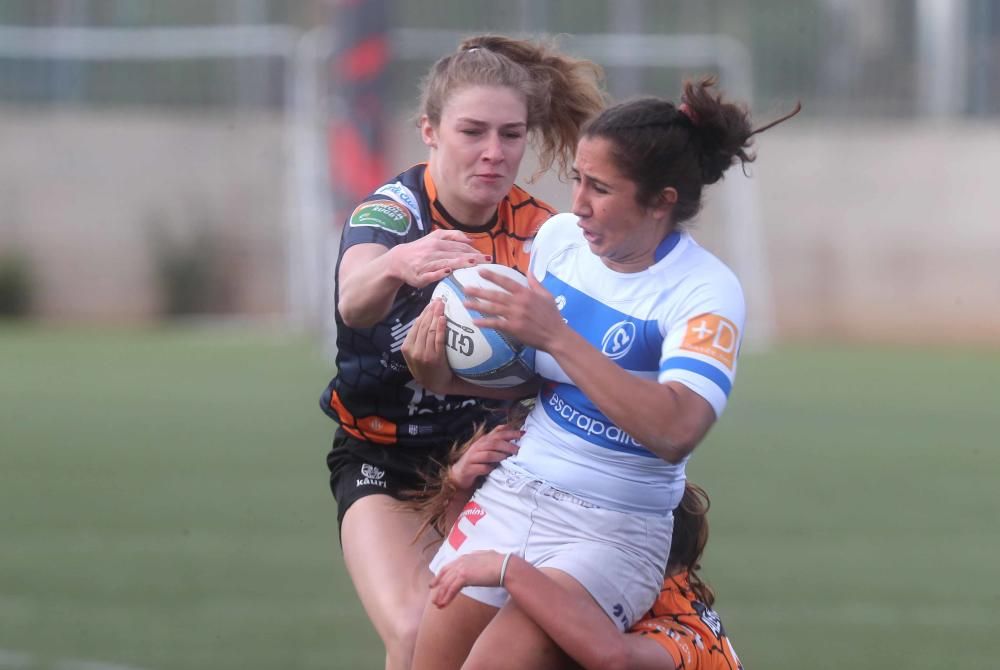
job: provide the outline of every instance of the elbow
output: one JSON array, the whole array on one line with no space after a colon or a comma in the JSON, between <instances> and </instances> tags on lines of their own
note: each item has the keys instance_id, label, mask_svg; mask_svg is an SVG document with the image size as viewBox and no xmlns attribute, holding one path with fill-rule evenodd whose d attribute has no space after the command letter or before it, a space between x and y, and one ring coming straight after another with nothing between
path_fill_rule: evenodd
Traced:
<instances>
[{"instance_id":1,"label":"elbow","mask_svg":"<svg viewBox=\"0 0 1000 670\"><path fill-rule=\"evenodd\" d=\"M691 454L704 437L706 431L698 430L670 430L659 434L650 444L650 450L669 463L673 465L679 464Z\"/></svg>"},{"instance_id":2,"label":"elbow","mask_svg":"<svg viewBox=\"0 0 1000 670\"><path fill-rule=\"evenodd\" d=\"M375 324L368 323L363 314L357 310L353 309L347 304L340 304L338 310L342 323L349 328L366 328Z\"/></svg>"},{"instance_id":3,"label":"elbow","mask_svg":"<svg viewBox=\"0 0 1000 670\"><path fill-rule=\"evenodd\" d=\"M340 318L344 325L350 328L368 328L374 326L379 320L379 316L369 309L368 310L364 304L352 299L351 293L342 291L339 297L337 307Z\"/></svg>"}]
</instances>

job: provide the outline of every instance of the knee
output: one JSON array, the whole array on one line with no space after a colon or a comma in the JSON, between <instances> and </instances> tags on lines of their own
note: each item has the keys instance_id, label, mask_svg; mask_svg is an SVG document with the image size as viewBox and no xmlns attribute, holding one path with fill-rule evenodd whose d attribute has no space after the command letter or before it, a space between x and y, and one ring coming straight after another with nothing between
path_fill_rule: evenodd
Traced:
<instances>
[{"instance_id":1,"label":"knee","mask_svg":"<svg viewBox=\"0 0 1000 670\"><path fill-rule=\"evenodd\" d=\"M391 667L409 668L411 663L416 642L420 621L420 616L401 612L384 631L383 642L385 646L387 655L393 662Z\"/></svg>"}]
</instances>

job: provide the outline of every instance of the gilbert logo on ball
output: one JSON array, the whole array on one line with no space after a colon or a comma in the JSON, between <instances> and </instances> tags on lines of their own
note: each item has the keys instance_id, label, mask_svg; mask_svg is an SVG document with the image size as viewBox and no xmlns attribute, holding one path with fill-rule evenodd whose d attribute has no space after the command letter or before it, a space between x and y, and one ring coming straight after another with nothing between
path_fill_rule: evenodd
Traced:
<instances>
[{"instance_id":1,"label":"gilbert logo on ball","mask_svg":"<svg viewBox=\"0 0 1000 670\"><path fill-rule=\"evenodd\" d=\"M511 336L493 329L480 328L472 322L482 314L464 307L465 287L476 286L501 290L497 285L482 278L478 272L482 269L487 269L515 280L526 286L528 280L516 270L498 264L486 264L456 270L438 284L433 293L433 298L441 298L445 303L445 314L447 321L446 353L449 364L457 375L473 383L483 386L498 388L515 386L534 377L534 349L527 347Z\"/></svg>"}]
</instances>

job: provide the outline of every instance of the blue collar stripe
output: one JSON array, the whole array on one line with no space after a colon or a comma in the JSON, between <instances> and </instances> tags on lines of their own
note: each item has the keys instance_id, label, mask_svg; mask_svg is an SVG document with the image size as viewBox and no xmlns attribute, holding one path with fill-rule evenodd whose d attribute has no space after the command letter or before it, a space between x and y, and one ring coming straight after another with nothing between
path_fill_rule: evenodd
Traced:
<instances>
[{"instance_id":1,"label":"blue collar stripe","mask_svg":"<svg viewBox=\"0 0 1000 670\"><path fill-rule=\"evenodd\" d=\"M680 232L674 232L665 237L658 245L654 253L654 262L659 262L664 258L675 248L679 241L681 236Z\"/></svg>"}]
</instances>

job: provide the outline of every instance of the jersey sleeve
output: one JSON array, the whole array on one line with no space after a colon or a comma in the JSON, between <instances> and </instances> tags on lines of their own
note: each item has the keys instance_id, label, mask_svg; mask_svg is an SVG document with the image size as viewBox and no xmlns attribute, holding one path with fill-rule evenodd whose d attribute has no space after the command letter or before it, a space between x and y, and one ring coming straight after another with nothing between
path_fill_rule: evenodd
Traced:
<instances>
[{"instance_id":1,"label":"jersey sleeve","mask_svg":"<svg viewBox=\"0 0 1000 670\"><path fill-rule=\"evenodd\" d=\"M737 279L727 270L697 285L686 300L682 301L679 308L669 314L663 324L666 334L663 342L659 366L658 382L663 383L676 381L691 389L709 402L718 418L725 408L735 377L737 360L741 345L745 320L745 305L742 290Z\"/></svg>"},{"instance_id":2,"label":"jersey sleeve","mask_svg":"<svg viewBox=\"0 0 1000 670\"><path fill-rule=\"evenodd\" d=\"M708 631L690 626L669 616L641 620L629 630L629 635L639 635L661 646L672 657L676 670L743 670L743 665L726 636L718 637Z\"/></svg>"},{"instance_id":3,"label":"jersey sleeve","mask_svg":"<svg viewBox=\"0 0 1000 670\"><path fill-rule=\"evenodd\" d=\"M412 228L420 224L419 210L414 211L387 194L377 192L369 196L356 207L348 218L342 233L341 252L357 244L374 243L390 248L404 242L411 237L410 232Z\"/></svg>"}]
</instances>

